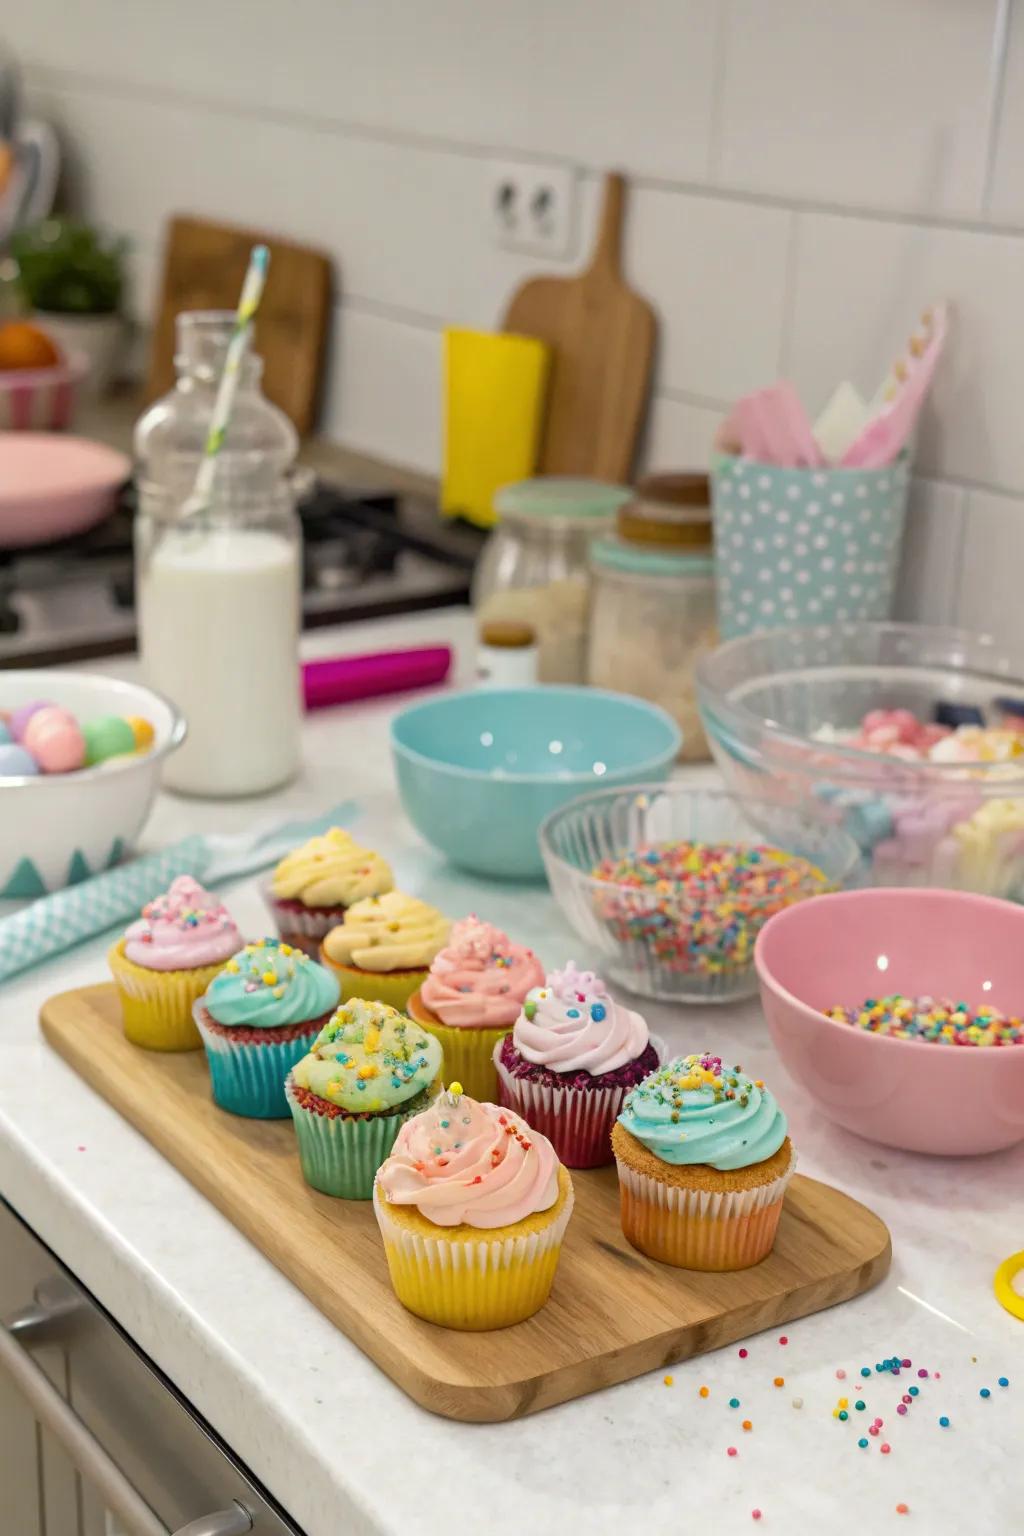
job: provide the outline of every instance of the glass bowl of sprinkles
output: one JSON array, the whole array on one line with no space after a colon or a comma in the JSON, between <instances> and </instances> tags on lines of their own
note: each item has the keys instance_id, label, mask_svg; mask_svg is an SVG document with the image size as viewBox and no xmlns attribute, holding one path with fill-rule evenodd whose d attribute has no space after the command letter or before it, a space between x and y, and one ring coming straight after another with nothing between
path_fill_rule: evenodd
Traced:
<instances>
[{"instance_id":1,"label":"glass bowl of sprinkles","mask_svg":"<svg viewBox=\"0 0 1024 1536\"><path fill-rule=\"evenodd\" d=\"M838 889L855 879L860 863L856 843L842 828L802 810L719 791L669 783L599 791L582 796L550 815L540 829L540 846L552 891L573 927L614 980L640 995L682 1002L728 1002L751 996L758 988L752 959L757 935L770 917L793 903Z\"/></svg>"},{"instance_id":2,"label":"glass bowl of sprinkles","mask_svg":"<svg viewBox=\"0 0 1024 1536\"><path fill-rule=\"evenodd\" d=\"M778 1056L820 1115L868 1139L913 1152L958 1156L998 1152L1024 1139L1024 906L961 891L873 887L843 892L783 912L763 929L754 951L763 1009Z\"/></svg>"}]
</instances>

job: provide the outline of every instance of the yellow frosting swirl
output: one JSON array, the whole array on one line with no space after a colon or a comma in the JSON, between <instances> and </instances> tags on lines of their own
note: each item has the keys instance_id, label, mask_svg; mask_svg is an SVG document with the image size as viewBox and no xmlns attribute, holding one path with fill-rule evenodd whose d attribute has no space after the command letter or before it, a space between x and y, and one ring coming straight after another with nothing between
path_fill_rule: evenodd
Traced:
<instances>
[{"instance_id":1,"label":"yellow frosting swirl","mask_svg":"<svg viewBox=\"0 0 1024 1536\"><path fill-rule=\"evenodd\" d=\"M348 833L339 828L331 828L285 856L275 869L271 883L273 895L282 900L298 900L308 907L349 906L366 898L392 890L393 878L391 868L380 855L357 844Z\"/></svg>"},{"instance_id":2,"label":"yellow frosting swirl","mask_svg":"<svg viewBox=\"0 0 1024 1536\"><path fill-rule=\"evenodd\" d=\"M324 952L329 959L339 965L351 965L368 971L385 973L428 966L449 937L450 923L437 909L420 900L396 891L358 902L348 908L344 922L331 930L323 941Z\"/></svg>"}]
</instances>

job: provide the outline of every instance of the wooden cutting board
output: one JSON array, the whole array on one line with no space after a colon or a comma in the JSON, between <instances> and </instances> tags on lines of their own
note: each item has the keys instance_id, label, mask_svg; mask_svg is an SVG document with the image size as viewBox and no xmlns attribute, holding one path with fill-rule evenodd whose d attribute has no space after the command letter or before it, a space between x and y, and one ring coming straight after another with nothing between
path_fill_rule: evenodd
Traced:
<instances>
[{"instance_id":1,"label":"wooden cutting board","mask_svg":"<svg viewBox=\"0 0 1024 1536\"><path fill-rule=\"evenodd\" d=\"M513 296L504 319L504 331L539 337L554 350L546 419L537 473L587 476L617 483L630 482L637 441L649 393L657 324L652 306L626 285L620 268L626 182L621 175L611 174L605 178L603 204L596 245L590 264L577 277L538 277L525 282Z\"/></svg>"},{"instance_id":2,"label":"wooden cutting board","mask_svg":"<svg viewBox=\"0 0 1024 1536\"><path fill-rule=\"evenodd\" d=\"M264 360L262 387L267 397L288 415L301 435L309 433L314 426L332 292L331 260L320 252L261 233L179 215L170 221L167 232L162 287L154 324L147 392L148 399L155 399L174 386L175 318L182 310L236 309L252 246L265 243L271 254L269 273L254 328L254 349Z\"/></svg>"},{"instance_id":3,"label":"wooden cutting board","mask_svg":"<svg viewBox=\"0 0 1024 1536\"><path fill-rule=\"evenodd\" d=\"M453 1419L481 1422L508 1420L696 1355L854 1297L884 1277L891 1258L889 1231L869 1210L831 1187L798 1175L790 1185L773 1254L754 1269L719 1275L680 1271L651 1261L627 1245L619 1226L615 1170L573 1173L576 1201L550 1301L533 1319L509 1329L469 1335L433 1326L404 1311L391 1290L383 1248L370 1203L335 1200L311 1190L301 1177L292 1123L248 1120L225 1113L213 1105L203 1051L167 1055L139 1050L123 1038L115 989L108 984L57 995L42 1007L41 1030L54 1049L130 1122L391 1378L422 1406Z\"/></svg>"}]
</instances>

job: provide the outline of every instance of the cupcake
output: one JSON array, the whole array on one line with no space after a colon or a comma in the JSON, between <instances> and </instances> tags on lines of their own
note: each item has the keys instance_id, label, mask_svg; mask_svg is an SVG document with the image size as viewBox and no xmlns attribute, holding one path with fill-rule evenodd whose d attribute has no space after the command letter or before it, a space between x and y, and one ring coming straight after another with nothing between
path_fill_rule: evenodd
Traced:
<instances>
[{"instance_id":1,"label":"cupcake","mask_svg":"<svg viewBox=\"0 0 1024 1536\"><path fill-rule=\"evenodd\" d=\"M309 1049L337 1005L339 994L334 976L296 948L273 938L243 947L211 981L206 993L195 1003L194 1014L208 1057L214 1101L224 1109L249 1118L286 1118L289 1112L284 1085L288 1072Z\"/></svg>"},{"instance_id":2,"label":"cupcake","mask_svg":"<svg viewBox=\"0 0 1024 1536\"><path fill-rule=\"evenodd\" d=\"M720 1058L705 1054L675 1058L629 1093L613 1131L612 1144L618 1170L622 1229L631 1244L649 1257L680 1267L706 1271L737 1270L757 1264L772 1249L786 1188L797 1161L782 1110L760 1080L751 1080L738 1068L723 1068Z\"/></svg>"},{"instance_id":3,"label":"cupcake","mask_svg":"<svg viewBox=\"0 0 1024 1536\"><path fill-rule=\"evenodd\" d=\"M374 1207L384 1242L391 1279L397 1297L407 1309L430 1322L464 1330L494 1329L520 1322L539 1310L548 1299L573 1203L572 1182L550 1143L510 1110L464 1096L456 1082L425 1111L403 1125L391 1154L379 1171L374 1187Z\"/></svg>"},{"instance_id":4,"label":"cupcake","mask_svg":"<svg viewBox=\"0 0 1024 1536\"><path fill-rule=\"evenodd\" d=\"M510 1107L551 1140L560 1159L571 1168L592 1168L612 1162L611 1133L628 1091L657 1069L663 1054L651 1040L644 1017L611 999L603 982L591 972L579 972L571 962L528 993L513 1029L494 1048L494 1063L499 1081L500 1103Z\"/></svg>"},{"instance_id":5,"label":"cupcake","mask_svg":"<svg viewBox=\"0 0 1024 1536\"><path fill-rule=\"evenodd\" d=\"M440 1085L443 1051L435 1039L395 1009L376 1000L351 999L340 1006L290 1073L286 1086L287 1100L294 1120L303 1175L311 1186L331 1196L366 1201L372 1196L374 1178L404 1124L432 1101Z\"/></svg>"},{"instance_id":6,"label":"cupcake","mask_svg":"<svg viewBox=\"0 0 1024 1536\"><path fill-rule=\"evenodd\" d=\"M108 962L120 992L124 1030L129 1041L149 1049L171 1051L198 1049L202 1042L193 1021L192 1008L222 966L244 941L227 909L190 876L182 875L173 881L168 891L149 902L108 955Z\"/></svg>"},{"instance_id":7,"label":"cupcake","mask_svg":"<svg viewBox=\"0 0 1024 1536\"><path fill-rule=\"evenodd\" d=\"M444 1048L446 1076L460 1080L469 1096L486 1101L497 1099L497 1081L493 1061L493 1051L515 1021L528 991L544 981L543 967L530 949L513 944L502 931L472 916L454 925L448 942L434 958L422 986L409 998L408 1013L438 1038Z\"/></svg>"},{"instance_id":8,"label":"cupcake","mask_svg":"<svg viewBox=\"0 0 1024 1536\"><path fill-rule=\"evenodd\" d=\"M451 924L437 909L420 900L395 891L357 902L347 910L344 921L331 929L323 941L319 957L338 976L342 999L378 1000L405 1012L412 994L420 988L428 975L428 968L448 937Z\"/></svg>"},{"instance_id":9,"label":"cupcake","mask_svg":"<svg viewBox=\"0 0 1024 1536\"><path fill-rule=\"evenodd\" d=\"M390 891L394 885L390 865L378 854L360 847L342 828L331 828L285 856L275 869L265 893L281 939L317 958L320 943L330 929L342 921L348 908L363 899Z\"/></svg>"}]
</instances>

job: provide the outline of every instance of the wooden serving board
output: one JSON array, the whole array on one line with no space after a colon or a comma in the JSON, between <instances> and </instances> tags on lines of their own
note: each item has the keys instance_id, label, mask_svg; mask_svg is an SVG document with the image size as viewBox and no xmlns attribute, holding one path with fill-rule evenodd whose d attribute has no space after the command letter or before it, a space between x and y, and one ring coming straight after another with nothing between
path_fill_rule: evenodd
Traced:
<instances>
[{"instance_id":1,"label":"wooden serving board","mask_svg":"<svg viewBox=\"0 0 1024 1536\"><path fill-rule=\"evenodd\" d=\"M90 1084L131 1122L348 1336L421 1406L456 1420L490 1422L515 1418L746 1337L858 1295L885 1276L891 1257L889 1232L872 1212L828 1185L797 1175L789 1188L774 1252L758 1267L730 1274L700 1274L659 1265L630 1248L620 1232L615 1169L573 1173L576 1201L550 1302L537 1316L510 1329L471 1334L434 1327L406 1312L394 1297L371 1204L333 1199L311 1190L301 1177L291 1122L245 1120L220 1111L212 1102L203 1051L169 1055L142 1051L124 1040L114 986L101 985L53 997L42 1007L41 1026L48 1041Z\"/></svg>"},{"instance_id":2,"label":"wooden serving board","mask_svg":"<svg viewBox=\"0 0 1024 1536\"><path fill-rule=\"evenodd\" d=\"M546 416L536 474L585 476L628 484L649 392L657 325L651 304L627 286L620 268L626 181L615 173L605 178L603 204L595 248L589 265L575 277L541 276L528 280L513 295L503 322L504 331L536 337L547 343L553 352Z\"/></svg>"}]
</instances>

